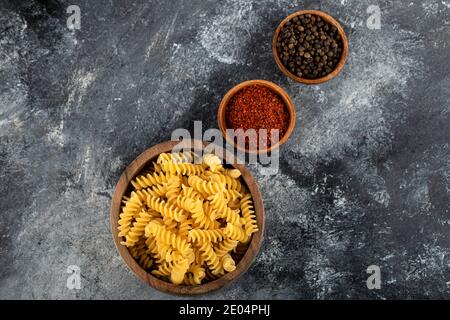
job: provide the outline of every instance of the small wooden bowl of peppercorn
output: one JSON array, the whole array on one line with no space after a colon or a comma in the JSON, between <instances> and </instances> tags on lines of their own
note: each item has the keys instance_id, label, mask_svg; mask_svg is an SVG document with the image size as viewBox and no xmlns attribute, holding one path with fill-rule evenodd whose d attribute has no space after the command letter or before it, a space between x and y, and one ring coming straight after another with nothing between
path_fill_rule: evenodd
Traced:
<instances>
[{"instance_id":1,"label":"small wooden bowl of peppercorn","mask_svg":"<svg viewBox=\"0 0 450 320\"><path fill-rule=\"evenodd\" d=\"M268 153L277 148L286 142L292 133L295 126L295 109L291 99L285 90L270 81L260 80L250 80L237 85L227 92L220 104L218 111L218 123L221 131L227 142L242 152L257 154ZM239 136L242 132L245 137L245 145ZM256 135L252 137L252 129L255 129ZM266 132L259 130L266 129ZM275 129L277 133L271 131Z\"/></svg>"},{"instance_id":2,"label":"small wooden bowl of peppercorn","mask_svg":"<svg viewBox=\"0 0 450 320\"><path fill-rule=\"evenodd\" d=\"M330 80L337 76L344 66L346 61L348 50L348 41L345 32L339 23L331 16L321 11L315 10L303 10L294 13L285 18L276 29L272 45L273 54L277 65L285 75L298 82L306 84L319 84Z\"/></svg>"}]
</instances>

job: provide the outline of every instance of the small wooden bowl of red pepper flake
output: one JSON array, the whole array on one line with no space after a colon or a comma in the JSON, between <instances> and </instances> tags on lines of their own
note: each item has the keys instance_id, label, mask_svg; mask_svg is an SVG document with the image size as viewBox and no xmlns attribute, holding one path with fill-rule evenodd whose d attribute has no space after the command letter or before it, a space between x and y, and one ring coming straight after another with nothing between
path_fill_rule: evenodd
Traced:
<instances>
[{"instance_id":1,"label":"small wooden bowl of red pepper flake","mask_svg":"<svg viewBox=\"0 0 450 320\"><path fill-rule=\"evenodd\" d=\"M218 112L218 123L223 135L228 142L239 150L248 153L257 153L255 154L267 153L277 148L286 142L292 133L295 126L295 109L291 99L284 89L271 82L263 80L251 80L239 84L229 90L222 100Z\"/></svg>"}]
</instances>

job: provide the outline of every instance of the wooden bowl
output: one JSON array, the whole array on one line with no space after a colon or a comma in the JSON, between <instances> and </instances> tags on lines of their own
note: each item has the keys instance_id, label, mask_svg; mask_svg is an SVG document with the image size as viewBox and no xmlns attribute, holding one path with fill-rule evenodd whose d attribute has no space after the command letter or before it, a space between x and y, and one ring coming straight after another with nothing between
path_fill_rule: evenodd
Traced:
<instances>
[{"instance_id":1,"label":"wooden bowl","mask_svg":"<svg viewBox=\"0 0 450 320\"><path fill-rule=\"evenodd\" d=\"M301 10L290 15L285 18L276 29L273 40L272 45L273 56L274 56L276 63L282 72L284 74L290 78L300 83L307 84L318 84L326 82L332 79L338 75L343 68L345 64L347 58L348 50L348 41L345 32L339 23L334 18L327 14L321 11L315 10ZM296 76L287 69L283 64L278 54L277 47L277 43L279 35L285 23L289 21L296 16L302 15L305 14L309 14L319 16L324 20L330 24L336 27L340 36L342 40L343 49L340 60L338 64L332 72L325 76L320 78L314 79L308 79Z\"/></svg>"},{"instance_id":2,"label":"wooden bowl","mask_svg":"<svg viewBox=\"0 0 450 320\"><path fill-rule=\"evenodd\" d=\"M220 288L232 282L245 273L255 258L260 248L263 239L265 220L265 216L262 197L259 189L251 173L245 166L237 164L230 164L235 168L240 170L242 174L242 178L252 194L257 224L259 231L253 234L248 248L242 259L238 262L234 271L226 274L220 278L202 285L194 286L175 285L171 283L161 280L149 273L138 264L129 252L128 248L120 244L123 239L118 237L118 222L121 209L123 196L129 192L130 185L130 181L143 171L144 168L153 163L161 153L170 153L175 146L179 145L179 142L168 141L155 146L147 150L140 155L128 166L120 177L113 194L110 212L110 222L111 230L116 247L120 255L131 270L136 276L156 289L165 292L180 295L190 295L203 294ZM191 146L191 141L183 142L185 146ZM206 146L200 142L200 149Z\"/></svg>"},{"instance_id":3,"label":"wooden bowl","mask_svg":"<svg viewBox=\"0 0 450 320\"><path fill-rule=\"evenodd\" d=\"M258 154L269 152L284 144L288 139L294 130L296 117L295 108L293 103L286 91L277 85L269 81L261 80L251 80L238 84L226 93L221 102L218 111L218 122L220 130L228 143L243 152ZM228 129L226 121L226 113L228 105L233 96L244 88L253 85L259 85L270 89L281 97L290 116L289 124L285 135L281 137L279 143L278 143L267 148L263 148L255 150L253 149L245 149L235 143L235 142L232 138L228 136L226 130Z\"/></svg>"}]
</instances>

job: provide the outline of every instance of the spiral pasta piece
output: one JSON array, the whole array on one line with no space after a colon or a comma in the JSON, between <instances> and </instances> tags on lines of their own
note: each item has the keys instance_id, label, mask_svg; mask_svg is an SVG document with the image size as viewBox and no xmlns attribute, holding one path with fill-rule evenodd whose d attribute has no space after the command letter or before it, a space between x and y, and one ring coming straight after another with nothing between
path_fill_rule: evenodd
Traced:
<instances>
[{"instance_id":1,"label":"spiral pasta piece","mask_svg":"<svg viewBox=\"0 0 450 320\"><path fill-rule=\"evenodd\" d=\"M160 164L166 163L171 161L177 163L193 163L194 161L194 154L191 152L181 152L179 153L164 153L160 154L157 160L157 163Z\"/></svg>"},{"instance_id":2,"label":"spiral pasta piece","mask_svg":"<svg viewBox=\"0 0 450 320\"><path fill-rule=\"evenodd\" d=\"M161 173L154 172L156 173L150 174L150 173L136 177L135 179L131 181L131 183L136 190L146 189L155 185L167 183L170 178L173 175Z\"/></svg>"},{"instance_id":3,"label":"spiral pasta piece","mask_svg":"<svg viewBox=\"0 0 450 320\"><path fill-rule=\"evenodd\" d=\"M216 172L223 171L224 169L222 165L222 162L219 157L213 154L205 154L202 159L204 164L207 166L208 166L211 171L212 172Z\"/></svg>"},{"instance_id":4,"label":"spiral pasta piece","mask_svg":"<svg viewBox=\"0 0 450 320\"><path fill-rule=\"evenodd\" d=\"M223 256L221 262L222 262L222 266L225 271L230 272L234 271L236 268L235 262L232 257L228 254L227 254Z\"/></svg>"},{"instance_id":5,"label":"spiral pasta piece","mask_svg":"<svg viewBox=\"0 0 450 320\"><path fill-rule=\"evenodd\" d=\"M197 175L201 174L204 170L203 166L195 164L187 163L176 163L172 161L167 162L161 163L161 166L164 172L169 173L173 175Z\"/></svg>"},{"instance_id":6,"label":"spiral pasta piece","mask_svg":"<svg viewBox=\"0 0 450 320\"><path fill-rule=\"evenodd\" d=\"M196 278L201 282L205 277L205 269L202 267L203 266L198 264L194 264L190 267L189 272L193 274L195 278Z\"/></svg>"},{"instance_id":7,"label":"spiral pasta piece","mask_svg":"<svg viewBox=\"0 0 450 320\"><path fill-rule=\"evenodd\" d=\"M132 255L144 269L150 269L153 264L153 260L149 253L147 251L147 247L146 243L142 237L135 246L130 248L130 252Z\"/></svg>"},{"instance_id":8,"label":"spiral pasta piece","mask_svg":"<svg viewBox=\"0 0 450 320\"><path fill-rule=\"evenodd\" d=\"M126 246L129 247L133 247L140 238L144 235L146 226L153 218L153 216L146 211L141 211L139 215L139 216L134 223L132 228L131 229L125 237L126 241L122 241L121 244Z\"/></svg>"},{"instance_id":9,"label":"spiral pasta piece","mask_svg":"<svg viewBox=\"0 0 450 320\"><path fill-rule=\"evenodd\" d=\"M187 219L179 223L178 234L180 236L184 238L187 238L190 230L192 230L194 222L192 219Z\"/></svg>"},{"instance_id":10,"label":"spiral pasta piece","mask_svg":"<svg viewBox=\"0 0 450 320\"><path fill-rule=\"evenodd\" d=\"M220 194L216 194L208 198L213 208L217 210L219 213L219 217L222 218L226 219L227 222L237 225L241 225L243 224L243 220L240 215L238 210L233 210L228 207L225 198Z\"/></svg>"},{"instance_id":11,"label":"spiral pasta piece","mask_svg":"<svg viewBox=\"0 0 450 320\"><path fill-rule=\"evenodd\" d=\"M201 281L196 281L196 280L192 274L188 273L184 276L183 284L187 286L193 286L200 285L201 283ZM206 277L206 274L205 275Z\"/></svg>"},{"instance_id":12,"label":"spiral pasta piece","mask_svg":"<svg viewBox=\"0 0 450 320\"><path fill-rule=\"evenodd\" d=\"M225 199L229 202L235 201L242 197L242 194L235 190L231 189L226 189L222 192L224 192Z\"/></svg>"},{"instance_id":13,"label":"spiral pasta piece","mask_svg":"<svg viewBox=\"0 0 450 320\"><path fill-rule=\"evenodd\" d=\"M166 216L166 217L163 218L163 222L168 231L176 231L178 226L178 222L175 220Z\"/></svg>"},{"instance_id":14,"label":"spiral pasta piece","mask_svg":"<svg viewBox=\"0 0 450 320\"><path fill-rule=\"evenodd\" d=\"M149 196L150 195L152 197L161 197L165 196L168 190L166 185L154 185L154 186L145 190Z\"/></svg>"},{"instance_id":15,"label":"spiral pasta piece","mask_svg":"<svg viewBox=\"0 0 450 320\"><path fill-rule=\"evenodd\" d=\"M154 236L160 241L164 243L169 244L174 248L178 250L182 255L186 256L191 255L192 248L190 244L185 240L176 234L168 230L162 225L156 222L152 221L147 225L145 230L145 234L149 236Z\"/></svg>"},{"instance_id":16,"label":"spiral pasta piece","mask_svg":"<svg viewBox=\"0 0 450 320\"><path fill-rule=\"evenodd\" d=\"M204 202L203 205L203 209L205 216L209 218L213 223L217 220L216 219L220 217L220 213L208 202ZM218 225L215 223L212 228L205 228L208 229L215 229L218 228L214 226Z\"/></svg>"},{"instance_id":17,"label":"spiral pasta piece","mask_svg":"<svg viewBox=\"0 0 450 320\"><path fill-rule=\"evenodd\" d=\"M156 276L162 277L166 277L170 276L172 272L173 264L168 262L162 262L158 267L158 269L151 271L152 274Z\"/></svg>"},{"instance_id":18,"label":"spiral pasta piece","mask_svg":"<svg viewBox=\"0 0 450 320\"><path fill-rule=\"evenodd\" d=\"M202 179L197 176L190 176L188 179L188 184L201 194L204 195L214 195L218 193L221 193L224 189L224 184L210 181L206 181Z\"/></svg>"},{"instance_id":19,"label":"spiral pasta piece","mask_svg":"<svg viewBox=\"0 0 450 320\"><path fill-rule=\"evenodd\" d=\"M147 200L147 205L152 209L160 213L163 217L167 217L177 221L178 222L184 221L187 217L187 213L182 209L178 208L177 206L168 204L163 200L157 197L148 197Z\"/></svg>"},{"instance_id":20,"label":"spiral pasta piece","mask_svg":"<svg viewBox=\"0 0 450 320\"><path fill-rule=\"evenodd\" d=\"M170 179L166 185L166 193L167 203L172 204L174 204L181 191L181 180L179 177L175 176Z\"/></svg>"},{"instance_id":21,"label":"spiral pasta piece","mask_svg":"<svg viewBox=\"0 0 450 320\"><path fill-rule=\"evenodd\" d=\"M205 263L204 257L203 256L199 250L198 251L198 247L196 251L195 249L194 252L195 257L194 262L199 265L204 265Z\"/></svg>"},{"instance_id":22,"label":"spiral pasta piece","mask_svg":"<svg viewBox=\"0 0 450 320\"><path fill-rule=\"evenodd\" d=\"M153 264L153 260L149 253L147 251L147 247L146 242L142 239L138 241L138 242L135 246L130 248L130 252L132 256L133 256L144 269L150 269Z\"/></svg>"},{"instance_id":23,"label":"spiral pasta piece","mask_svg":"<svg viewBox=\"0 0 450 320\"><path fill-rule=\"evenodd\" d=\"M209 242L210 243L214 243L223 240L224 235L222 231L223 230L218 229L212 230L207 230L195 229L189 231L188 240L188 241L192 242L203 243Z\"/></svg>"},{"instance_id":24,"label":"spiral pasta piece","mask_svg":"<svg viewBox=\"0 0 450 320\"><path fill-rule=\"evenodd\" d=\"M231 223L227 223L227 225L224 231L224 234L229 238L232 240L236 240L242 242L246 240L246 235L243 229L242 228Z\"/></svg>"},{"instance_id":25,"label":"spiral pasta piece","mask_svg":"<svg viewBox=\"0 0 450 320\"><path fill-rule=\"evenodd\" d=\"M227 188L234 190L238 192L241 192L243 186L242 185L240 181L231 177L227 175L224 175L220 173L214 173L216 174L212 174L210 178L212 182L213 181L218 182L227 186Z\"/></svg>"},{"instance_id":26,"label":"spiral pasta piece","mask_svg":"<svg viewBox=\"0 0 450 320\"><path fill-rule=\"evenodd\" d=\"M202 202L198 200L194 200L180 195L181 196L177 197L176 202L177 206L188 212L193 213L195 213L199 211L203 211L202 204Z\"/></svg>"},{"instance_id":27,"label":"spiral pasta piece","mask_svg":"<svg viewBox=\"0 0 450 320\"><path fill-rule=\"evenodd\" d=\"M225 169L224 171L224 175L228 176L234 179L238 179L242 175L240 171L241 170L235 169Z\"/></svg>"},{"instance_id":28,"label":"spiral pasta piece","mask_svg":"<svg viewBox=\"0 0 450 320\"><path fill-rule=\"evenodd\" d=\"M157 164L161 165L163 163L170 162L168 161L173 161L172 155L167 153L162 153L158 156L157 160Z\"/></svg>"},{"instance_id":29,"label":"spiral pasta piece","mask_svg":"<svg viewBox=\"0 0 450 320\"><path fill-rule=\"evenodd\" d=\"M138 263L145 269L150 269L152 266L154 261L151 257L151 256L147 254L142 254L138 259Z\"/></svg>"},{"instance_id":30,"label":"spiral pasta piece","mask_svg":"<svg viewBox=\"0 0 450 320\"><path fill-rule=\"evenodd\" d=\"M210 171L212 170L207 169L199 176L203 179L207 181L210 181L212 176L218 173L214 172Z\"/></svg>"},{"instance_id":31,"label":"spiral pasta piece","mask_svg":"<svg viewBox=\"0 0 450 320\"><path fill-rule=\"evenodd\" d=\"M158 253L157 242L155 237L148 237L145 241L145 242L147 249L147 254L152 256L156 256Z\"/></svg>"},{"instance_id":32,"label":"spiral pasta piece","mask_svg":"<svg viewBox=\"0 0 450 320\"><path fill-rule=\"evenodd\" d=\"M200 285L202 281L206 276L205 269L200 265L196 264L189 268L188 272L189 273L185 275L184 282L185 285L190 285L194 286L196 285Z\"/></svg>"},{"instance_id":33,"label":"spiral pasta piece","mask_svg":"<svg viewBox=\"0 0 450 320\"><path fill-rule=\"evenodd\" d=\"M245 194L243 198L241 199L240 203L241 207L241 211L245 222L244 226L245 232L247 236L251 236L251 235L259 230L257 226L256 220L256 216L254 215L253 204L251 194Z\"/></svg>"},{"instance_id":34,"label":"spiral pasta piece","mask_svg":"<svg viewBox=\"0 0 450 320\"><path fill-rule=\"evenodd\" d=\"M139 190L136 191L136 194L140 200L144 203L148 203L147 202L148 197L161 197L161 194L163 194L163 190L159 190L159 188L165 188L162 186L153 186L155 187Z\"/></svg>"},{"instance_id":35,"label":"spiral pasta piece","mask_svg":"<svg viewBox=\"0 0 450 320\"><path fill-rule=\"evenodd\" d=\"M216 275L222 272L222 266L219 259L213 249L210 243L203 243L199 248L200 251L206 263L211 270L212 273Z\"/></svg>"},{"instance_id":36,"label":"spiral pasta piece","mask_svg":"<svg viewBox=\"0 0 450 320\"><path fill-rule=\"evenodd\" d=\"M158 264L162 264L168 262L166 259L168 256L168 251L167 251L170 247L169 245L165 244L164 244L160 241L156 241L156 243L154 251L152 251L154 261ZM173 252L170 252L170 257L172 253Z\"/></svg>"},{"instance_id":37,"label":"spiral pasta piece","mask_svg":"<svg viewBox=\"0 0 450 320\"><path fill-rule=\"evenodd\" d=\"M136 190L134 193L137 198L144 204L146 203L146 201L147 197L151 194L148 192L152 189L147 188L149 189L146 189Z\"/></svg>"},{"instance_id":38,"label":"spiral pasta piece","mask_svg":"<svg viewBox=\"0 0 450 320\"><path fill-rule=\"evenodd\" d=\"M182 260L175 261L173 265L170 277L170 280L175 284L179 284L183 283L186 273L189 268L189 261L186 259L180 259Z\"/></svg>"},{"instance_id":39,"label":"spiral pasta piece","mask_svg":"<svg viewBox=\"0 0 450 320\"><path fill-rule=\"evenodd\" d=\"M219 279L221 275L221 270L219 270L219 272L215 274L208 268L207 267L205 272L206 274L205 279L208 281L213 281Z\"/></svg>"},{"instance_id":40,"label":"spiral pasta piece","mask_svg":"<svg viewBox=\"0 0 450 320\"><path fill-rule=\"evenodd\" d=\"M212 220L206 216L203 210L203 206L201 200L194 200L186 197L180 196L177 200L177 205L182 208L186 211L192 213L192 218L195 223L196 227L207 229L218 229L218 223Z\"/></svg>"},{"instance_id":41,"label":"spiral pasta piece","mask_svg":"<svg viewBox=\"0 0 450 320\"><path fill-rule=\"evenodd\" d=\"M159 163L158 165L156 162L152 162L153 167L154 171L154 173L163 174L164 174L164 173Z\"/></svg>"},{"instance_id":42,"label":"spiral pasta piece","mask_svg":"<svg viewBox=\"0 0 450 320\"><path fill-rule=\"evenodd\" d=\"M137 244L133 247L129 248L130 254L134 257L132 258L138 259L141 254L146 252L146 245L144 239L140 239Z\"/></svg>"},{"instance_id":43,"label":"spiral pasta piece","mask_svg":"<svg viewBox=\"0 0 450 320\"><path fill-rule=\"evenodd\" d=\"M139 198L135 192L132 192L130 198L125 202L125 206L122 208L122 212L119 216L118 226L119 234L119 238L127 235L131 229L132 223L134 219L138 216L140 211L144 208L144 204Z\"/></svg>"},{"instance_id":44,"label":"spiral pasta piece","mask_svg":"<svg viewBox=\"0 0 450 320\"><path fill-rule=\"evenodd\" d=\"M198 176L200 178L206 181L210 181L211 171L207 170L205 172Z\"/></svg>"},{"instance_id":45,"label":"spiral pasta piece","mask_svg":"<svg viewBox=\"0 0 450 320\"><path fill-rule=\"evenodd\" d=\"M214 248L217 255L217 256L221 257L229 253L235 249L238 246L239 242L240 241L229 239L230 238L225 238L222 242L218 243Z\"/></svg>"},{"instance_id":46,"label":"spiral pasta piece","mask_svg":"<svg viewBox=\"0 0 450 320\"><path fill-rule=\"evenodd\" d=\"M150 236L145 240L145 244L147 245L147 254L153 257L154 261L159 264L166 262L167 252L163 252L161 246L166 246L168 245L162 243L162 242L157 240L154 236ZM152 220L156 223L161 223L156 220ZM147 233L146 231L146 236L148 236Z\"/></svg>"},{"instance_id":47,"label":"spiral pasta piece","mask_svg":"<svg viewBox=\"0 0 450 320\"><path fill-rule=\"evenodd\" d=\"M203 201L203 196L193 188L192 187L188 187L187 184L189 182L186 182L186 185L182 185L182 188L181 195L187 198L190 198L197 201Z\"/></svg>"},{"instance_id":48,"label":"spiral pasta piece","mask_svg":"<svg viewBox=\"0 0 450 320\"><path fill-rule=\"evenodd\" d=\"M194 251L193 249L191 250L184 255L184 256L188 261L190 265L195 262L196 258L196 256Z\"/></svg>"},{"instance_id":49,"label":"spiral pasta piece","mask_svg":"<svg viewBox=\"0 0 450 320\"><path fill-rule=\"evenodd\" d=\"M157 247L158 253L157 257L158 259L158 263L160 263L164 261L169 262L171 262L178 257L176 252L170 244L165 243L161 241L157 241Z\"/></svg>"}]
</instances>

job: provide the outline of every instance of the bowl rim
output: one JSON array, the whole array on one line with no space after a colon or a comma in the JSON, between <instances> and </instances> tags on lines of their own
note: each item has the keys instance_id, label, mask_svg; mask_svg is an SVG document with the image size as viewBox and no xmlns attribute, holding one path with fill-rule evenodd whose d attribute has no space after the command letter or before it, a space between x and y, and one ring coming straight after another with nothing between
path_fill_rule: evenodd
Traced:
<instances>
[{"instance_id":1,"label":"bowl rim","mask_svg":"<svg viewBox=\"0 0 450 320\"><path fill-rule=\"evenodd\" d=\"M346 62L348 53L348 40L345 32L343 28L339 22L334 18L330 15L322 11L318 10L300 10L289 15L285 18L282 21L278 26L275 31L272 43L272 52L276 63L280 70L287 76L297 82L305 84L320 84L328 81L336 77L340 73L344 66ZM315 15L319 16L337 28L339 34L342 40L343 50L338 64L332 72L325 76L320 78L314 79L308 79L296 76L292 73L284 66L279 57L277 49L277 43L279 35L284 24L290 20L295 17L304 14L308 14Z\"/></svg>"},{"instance_id":2,"label":"bowl rim","mask_svg":"<svg viewBox=\"0 0 450 320\"><path fill-rule=\"evenodd\" d=\"M241 170L243 179L249 190L252 195L257 223L259 231L253 234L249 247L242 258L236 266L236 270L227 274L216 280L197 286L191 286L177 285L161 280L144 270L131 255L127 247L120 244L121 238L119 238L117 230L122 198L129 189L130 181L140 174L144 168L157 158L158 155L164 152L171 152L175 146L180 146L180 141L167 141L156 145L146 150L128 165L119 178L112 197L110 211L110 230L117 250L122 259L130 270L141 280L159 291L176 295L194 295L203 294L217 290L233 282L245 273L254 261L260 249L264 237L265 219L265 214L262 196L258 186L251 173L244 165L234 163L230 165ZM187 140L182 142L187 149L190 146L198 146L194 140ZM201 142L202 151L206 148L208 144ZM229 155L226 150L224 150L226 159Z\"/></svg>"},{"instance_id":3,"label":"bowl rim","mask_svg":"<svg viewBox=\"0 0 450 320\"><path fill-rule=\"evenodd\" d=\"M240 83L229 89L222 99L217 112L218 124L223 136L227 142L229 144L242 152L250 154L258 154L267 153L277 149L282 145L285 144L293 132L296 121L296 113L294 105L288 93L278 85L268 80L254 79L256 80L248 80ZM285 105L290 117L288 127L284 135L278 143L267 148L257 149L245 149L238 145L227 135L226 114L227 107L233 96L234 96L243 89L253 85L260 85L270 89L281 97Z\"/></svg>"}]
</instances>

